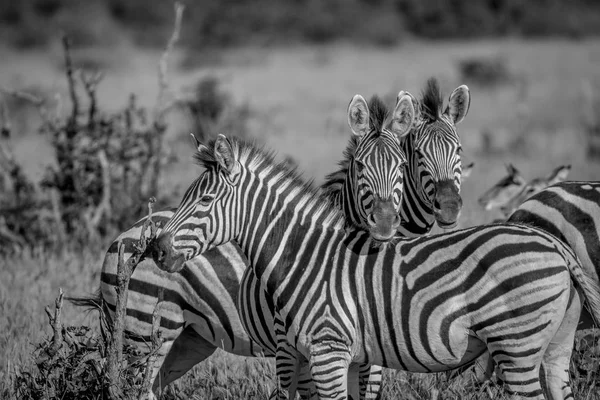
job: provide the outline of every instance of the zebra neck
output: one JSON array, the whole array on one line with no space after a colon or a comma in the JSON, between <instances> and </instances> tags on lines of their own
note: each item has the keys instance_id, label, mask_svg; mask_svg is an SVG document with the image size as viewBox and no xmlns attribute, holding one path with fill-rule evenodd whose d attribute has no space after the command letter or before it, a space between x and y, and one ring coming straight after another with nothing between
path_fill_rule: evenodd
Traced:
<instances>
[{"instance_id":1,"label":"zebra neck","mask_svg":"<svg viewBox=\"0 0 600 400\"><path fill-rule=\"evenodd\" d=\"M240 223L239 235L236 240L244 252L259 279L264 276L269 277L273 272L282 273L290 266L287 257L293 257L299 251L310 231L316 228L344 235L343 216L341 212L330 205L328 201L314 192L307 193L305 187L298 187L294 182L284 181L275 185L268 182L260 182L256 185L249 185L258 189L252 195L252 200L242 206L248 208L242 212L245 217Z\"/></svg>"},{"instance_id":2,"label":"zebra neck","mask_svg":"<svg viewBox=\"0 0 600 400\"><path fill-rule=\"evenodd\" d=\"M421 184L418 167L418 159L411 150L409 161L405 166L404 189L400 210L401 222L398 232L401 236L410 237L415 237L424 235L430 232L435 221L433 210L427 194Z\"/></svg>"}]
</instances>

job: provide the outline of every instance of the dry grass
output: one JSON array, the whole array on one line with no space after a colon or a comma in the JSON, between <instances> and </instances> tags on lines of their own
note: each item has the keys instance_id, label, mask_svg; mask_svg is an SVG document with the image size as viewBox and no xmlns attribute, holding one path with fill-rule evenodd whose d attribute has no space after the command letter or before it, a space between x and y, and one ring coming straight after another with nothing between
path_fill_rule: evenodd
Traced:
<instances>
[{"instance_id":1,"label":"dry grass","mask_svg":"<svg viewBox=\"0 0 600 400\"><path fill-rule=\"evenodd\" d=\"M527 178L544 175L559 164L573 164L570 179L599 180L600 164L586 160L585 136L580 122L582 105L581 86L584 81L600 82L600 40L515 42L497 41L409 43L397 48L373 49L348 45L269 50L261 49L244 49L225 54L222 65L195 70L187 64L185 72L172 72L173 88L189 87L202 76L217 75L237 102L249 105L251 111L248 135L295 159L307 175L319 180L335 167L350 133L345 122L347 103L355 93L393 95L403 88L417 95L429 75L439 76L446 94L463 82L470 86L472 97L471 109L464 123L459 126L466 161L476 161L476 169L463 186L464 209L461 221L463 227L490 221L494 218L478 208L476 198L504 174L504 163L513 162ZM67 252L57 255L28 253L0 261L0 398L6 398L16 367L30 365L31 346L50 333L43 310L45 305L51 304L59 286L72 296L97 289L102 253L96 246L80 254ZM167 399L210 399L265 398L274 385L272 361L240 358L219 352L169 388L163 396ZM99 92L101 107L113 110L125 103L129 92L135 92L145 105L152 105L156 99L155 64L159 54L120 49L93 55L111 68ZM66 89L61 77L58 52L16 54L3 49L0 53L0 86L28 86L61 91ZM487 392L467 389L465 380L446 381L444 375L422 375L388 371L385 376L384 398L434 399L487 398ZM186 123L180 116L173 116L173 126L169 136L181 160L164 173L162 187L165 193L174 193L174 204L198 171L190 162L192 150L187 142ZM515 81L489 89L459 80L458 61L470 57L491 57L502 56ZM16 140L15 151L31 174L40 174L49 151L39 136L28 133ZM575 398L598 399L596 377L581 376L574 386L579 390ZM65 305L64 321L68 324L89 323L90 319ZM483 130L489 131L492 145L484 143ZM29 123L26 115L21 117L24 127Z\"/></svg>"}]
</instances>

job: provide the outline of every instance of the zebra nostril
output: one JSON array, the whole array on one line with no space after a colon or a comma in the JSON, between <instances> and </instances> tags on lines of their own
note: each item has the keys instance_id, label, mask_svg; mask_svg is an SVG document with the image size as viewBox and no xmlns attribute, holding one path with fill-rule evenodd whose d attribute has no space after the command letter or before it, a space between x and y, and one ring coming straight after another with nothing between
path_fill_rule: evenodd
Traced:
<instances>
[{"instance_id":1,"label":"zebra nostril","mask_svg":"<svg viewBox=\"0 0 600 400\"><path fill-rule=\"evenodd\" d=\"M441 208L441 206L438 200L436 198L433 205L435 210L440 210Z\"/></svg>"}]
</instances>

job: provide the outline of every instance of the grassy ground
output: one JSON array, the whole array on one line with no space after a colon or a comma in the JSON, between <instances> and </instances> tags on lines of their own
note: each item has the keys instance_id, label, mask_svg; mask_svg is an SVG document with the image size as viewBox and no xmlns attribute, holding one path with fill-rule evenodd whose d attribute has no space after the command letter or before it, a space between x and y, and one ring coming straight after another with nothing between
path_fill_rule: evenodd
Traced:
<instances>
[{"instance_id":1,"label":"grassy ground","mask_svg":"<svg viewBox=\"0 0 600 400\"><path fill-rule=\"evenodd\" d=\"M288 49L242 49L219 55L222 64L196 67L188 61L186 70L176 68L186 55L177 54L171 68L172 87L177 91L193 84L201 77L209 74L218 76L237 102L248 103L252 113L247 134L294 158L307 175L319 182L326 173L334 169L350 133L345 121L347 103L356 92L368 96L374 92L391 98L401 89L417 94L429 76L438 76L446 94L463 82L470 86L472 97L471 109L464 123L459 126L466 161L476 161L477 168L463 186L464 209L460 226L465 227L490 221L497 216L487 214L477 206L476 197L504 174L504 163L513 162L528 179L544 175L557 165L572 163L571 179L598 180L600 163L585 158L587 144L582 124L583 111L590 105L582 96L582 88L590 82L600 83L600 40L572 41L497 41L409 43L397 48L375 49L345 44L323 47L299 47ZM103 244L97 244L82 253L66 252L56 255L29 253L0 261L0 398L6 393L16 368L31 365L30 354L33 345L50 333L43 307L52 303L60 286L69 294L82 294L95 290L98 284ZM273 368L270 361L241 359L221 352L188 374L166 392L165 398L227 399L246 398L264 398L273 386ZM125 103L129 92L136 93L142 103L153 104L156 97L156 62L159 53L134 51L126 46L107 50L83 50L76 54L80 62L105 67L107 75L99 91L101 106L111 110ZM64 93L59 49L40 53L18 53L0 49L0 86L12 88L22 87ZM471 391L463 380L447 382L445 376L386 372L384 398L487 398L487 391ZM174 193L174 203L198 171L190 162L191 151L186 132L187 125L182 115L173 115L169 142L180 158L165 171L162 186L165 193ZM31 113L14 114L14 123L25 133L15 139L15 153L32 175L40 175L51 156L43 138L34 133L36 122ZM456 64L465 57L504 57L513 80L499 86L483 87L462 78ZM576 398L599 399L593 382L583 381ZM66 306L65 321L71 325L86 322L91 319Z\"/></svg>"}]
</instances>

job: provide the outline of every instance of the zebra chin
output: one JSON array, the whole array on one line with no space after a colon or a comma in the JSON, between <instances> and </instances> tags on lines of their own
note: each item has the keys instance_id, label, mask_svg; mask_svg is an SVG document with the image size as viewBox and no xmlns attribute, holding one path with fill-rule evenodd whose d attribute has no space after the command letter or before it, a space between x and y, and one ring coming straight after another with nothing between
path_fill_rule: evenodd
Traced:
<instances>
[{"instance_id":1,"label":"zebra chin","mask_svg":"<svg viewBox=\"0 0 600 400\"><path fill-rule=\"evenodd\" d=\"M438 227L442 229L452 229L456 227L461 211L459 207L458 209L448 212L438 211L434 212L434 214Z\"/></svg>"},{"instance_id":2,"label":"zebra chin","mask_svg":"<svg viewBox=\"0 0 600 400\"><path fill-rule=\"evenodd\" d=\"M396 234L396 230L394 229L389 231L383 232L383 233L378 230L374 229L370 229L369 232L371 238L378 242L388 242L394 238Z\"/></svg>"}]
</instances>

